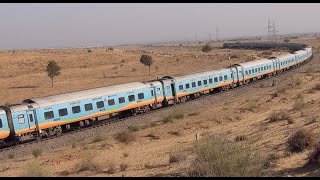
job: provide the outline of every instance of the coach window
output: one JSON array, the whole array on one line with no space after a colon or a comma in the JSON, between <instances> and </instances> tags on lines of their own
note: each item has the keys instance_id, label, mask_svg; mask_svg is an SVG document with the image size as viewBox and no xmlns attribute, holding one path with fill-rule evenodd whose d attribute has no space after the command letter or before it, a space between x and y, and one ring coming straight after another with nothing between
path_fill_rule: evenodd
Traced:
<instances>
[{"instance_id":1,"label":"coach window","mask_svg":"<svg viewBox=\"0 0 320 180\"><path fill-rule=\"evenodd\" d=\"M221 75L219 78L219 81L222 81L223 79L223 77Z\"/></svg>"},{"instance_id":2,"label":"coach window","mask_svg":"<svg viewBox=\"0 0 320 180\"><path fill-rule=\"evenodd\" d=\"M62 109L60 109L58 110L59 114L59 116L64 116L68 115L68 113L66 108Z\"/></svg>"},{"instance_id":3,"label":"coach window","mask_svg":"<svg viewBox=\"0 0 320 180\"><path fill-rule=\"evenodd\" d=\"M144 99L144 94L143 93L139 93L138 95L138 99Z\"/></svg>"},{"instance_id":4,"label":"coach window","mask_svg":"<svg viewBox=\"0 0 320 180\"><path fill-rule=\"evenodd\" d=\"M196 82L192 82L192 87L196 87Z\"/></svg>"},{"instance_id":5,"label":"coach window","mask_svg":"<svg viewBox=\"0 0 320 180\"><path fill-rule=\"evenodd\" d=\"M109 101L108 99L108 105L110 106L115 104L115 103L114 99L110 99Z\"/></svg>"},{"instance_id":6,"label":"coach window","mask_svg":"<svg viewBox=\"0 0 320 180\"><path fill-rule=\"evenodd\" d=\"M214 79L214 82L218 82L218 78L216 76Z\"/></svg>"},{"instance_id":7,"label":"coach window","mask_svg":"<svg viewBox=\"0 0 320 180\"><path fill-rule=\"evenodd\" d=\"M251 74L251 70L249 70L249 74Z\"/></svg>"},{"instance_id":8,"label":"coach window","mask_svg":"<svg viewBox=\"0 0 320 180\"><path fill-rule=\"evenodd\" d=\"M227 75L224 75L224 80L227 80Z\"/></svg>"},{"instance_id":9,"label":"coach window","mask_svg":"<svg viewBox=\"0 0 320 180\"><path fill-rule=\"evenodd\" d=\"M50 112L46 112L45 111L44 116L46 120L48 119L50 119L54 118L54 114L53 111L48 111ZM18 116L19 120L19 123L24 123L24 118L22 114L22 116L20 115ZM19 117L20 116L22 117Z\"/></svg>"},{"instance_id":10,"label":"coach window","mask_svg":"<svg viewBox=\"0 0 320 180\"><path fill-rule=\"evenodd\" d=\"M130 102L135 101L135 99L134 95L130 95L129 97L128 95L128 98Z\"/></svg>"},{"instance_id":11,"label":"coach window","mask_svg":"<svg viewBox=\"0 0 320 180\"><path fill-rule=\"evenodd\" d=\"M209 84L213 83L213 81L211 77L209 80Z\"/></svg>"},{"instance_id":12,"label":"coach window","mask_svg":"<svg viewBox=\"0 0 320 180\"><path fill-rule=\"evenodd\" d=\"M201 86L202 84L202 82L200 81L198 81L198 86Z\"/></svg>"},{"instance_id":13,"label":"coach window","mask_svg":"<svg viewBox=\"0 0 320 180\"><path fill-rule=\"evenodd\" d=\"M183 85L179 85L179 90L183 90Z\"/></svg>"},{"instance_id":14,"label":"coach window","mask_svg":"<svg viewBox=\"0 0 320 180\"><path fill-rule=\"evenodd\" d=\"M151 96L154 96L154 92L155 91L151 90ZM120 102L120 99L119 100Z\"/></svg>"},{"instance_id":15,"label":"coach window","mask_svg":"<svg viewBox=\"0 0 320 180\"><path fill-rule=\"evenodd\" d=\"M245 74L248 75L248 71L245 71Z\"/></svg>"},{"instance_id":16,"label":"coach window","mask_svg":"<svg viewBox=\"0 0 320 180\"><path fill-rule=\"evenodd\" d=\"M207 80L204 80L204 85L207 85Z\"/></svg>"},{"instance_id":17,"label":"coach window","mask_svg":"<svg viewBox=\"0 0 320 180\"><path fill-rule=\"evenodd\" d=\"M2 123L2 119L0 117L0 128L4 127L3 126Z\"/></svg>"},{"instance_id":18,"label":"coach window","mask_svg":"<svg viewBox=\"0 0 320 180\"><path fill-rule=\"evenodd\" d=\"M85 111L89 111L93 109L92 103L88 103L90 104L85 104L84 107L85 107Z\"/></svg>"},{"instance_id":19,"label":"coach window","mask_svg":"<svg viewBox=\"0 0 320 180\"><path fill-rule=\"evenodd\" d=\"M96 102L97 109L98 108L103 108L104 106L104 102L102 101L98 101L100 102Z\"/></svg>"},{"instance_id":20,"label":"coach window","mask_svg":"<svg viewBox=\"0 0 320 180\"><path fill-rule=\"evenodd\" d=\"M258 72L257 69L258 68L255 68L255 72Z\"/></svg>"},{"instance_id":21,"label":"coach window","mask_svg":"<svg viewBox=\"0 0 320 180\"><path fill-rule=\"evenodd\" d=\"M271 65L269 65L270 70L271 69Z\"/></svg>"},{"instance_id":22,"label":"coach window","mask_svg":"<svg viewBox=\"0 0 320 180\"><path fill-rule=\"evenodd\" d=\"M123 97L121 97L118 99L120 104L125 103L125 98ZM153 90L152 92L152 97L153 95Z\"/></svg>"},{"instance_id":23,"label":"coach window","mask_svg":"<svg viewBox=\"0 0 320 180\"><path fill-rule=\"evenodd\" d=\"M80 106L75 106L71 108L73 109L72 110L73 114L80 113L81 109L80 111Z\"/></svg>"},{"instance_id":24,"label":"coach window","mask_svg":"<svg viewBox=\"0 0 320 180\"><path fill-rule=\"evenodd\" d=\"M190 87L189 83L184 85L186 86L186 90L187 89L191 88Z\"/></svg>"}]
</instances>

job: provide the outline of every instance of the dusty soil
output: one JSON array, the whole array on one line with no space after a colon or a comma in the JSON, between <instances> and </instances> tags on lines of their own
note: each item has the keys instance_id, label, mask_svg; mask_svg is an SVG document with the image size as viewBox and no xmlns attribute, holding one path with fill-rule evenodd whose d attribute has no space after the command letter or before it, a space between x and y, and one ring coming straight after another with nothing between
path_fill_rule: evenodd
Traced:
<instances>
[{"instance_id":1,"label":"dusty soil","mask_svg":"<svg viewBox=\"0 0 320 180\"><path fill-rule=\"evenodd\" d=\"M292 133L301 128L313 133L316 138L319 134L320 91L311 89L320 81L320 57L317 53L311 62L289 74L284 74L276 78L278 84L272 88L271 81L262 82L249 87L247 92L204 106L193 106L183 105L171 110L160 113L155 117L160 120L155 124L145 123L135 124L139 127L146 127L141 130L133 133L135 140L128 144L118 142L112 135L104 136L101 141L93 143L94 136L84 139L74 139L69 145L44 152L36 159L32 154L22 157L5 157L0 160L0 176L20 176L29 171L25 166L31 166L30 162L37 161L44 169L46 175L61 176L164 176L185 175L186 170L194 158L193 148L195 141L195 136L198 132L201 138L211 135L223 134L232 141L238 136L245 136L253 150L257 150L266 156L274 156L272 169L274 175L287 176L319 176L318 167L312 167L304 166L307 160L307 156L310 150L306 150L301 153L288 153L286 141ZM226 66L230 64L246 61L258 56L264 51L214 49L209 53L203 53L200 46L181 47L177 46L167 47L117 47L112 51L108 51L104 48L91 49L91 53L84 49L43 50L31 51L0 52L0 57L2 73L0 74L1 92L0 104L18 103L27 98L37 97L126 82L145 80L163 76L205 69L211 67ZM55 60L62 66L62 75L56 78L54 88L50 88L50 79L46 76L45 67L48 60ZM139 58L144 51L152 54L155 60L152 70L152 76L147 76L148 68L139 63ZM286 119L276 122L269 122L269 115L276 110L284 110L291 116L294 122L290 124ZM77 171L78 164L85 159L94 159L91 163L99 167L92 166L91 170ZM319 39L305 38L290 41L307 43L319 50L320 44ZM181 119L176 119L171 123L162 123L162 119L175 112L179 112L185 116ZM186 155L187 159L174 163L169 163L169 155L175 153ZM298 94L303 97L303 105L297 109L293 109ZM241 58L229 59L227 58L236 53ZM120 164L126 164L127 168L120 169ZM279 92L280 87L285 87L285 92ZM190 112L199 112L193 116L189 116ZM83 164L91 164L88 160ZM278 96L273 95L278 91Z\"/></svg>"}]
</instances>

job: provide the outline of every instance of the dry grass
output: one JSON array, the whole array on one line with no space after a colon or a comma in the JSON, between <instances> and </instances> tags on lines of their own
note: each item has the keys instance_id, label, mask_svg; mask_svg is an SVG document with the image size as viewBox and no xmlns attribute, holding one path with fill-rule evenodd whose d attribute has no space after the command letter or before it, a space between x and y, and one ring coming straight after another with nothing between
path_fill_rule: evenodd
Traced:
<instances>
[{"instance_id":1,"label":"dry grass","mask_svg":"<svg viewBox=\"0 0 320 180\"><path fill-rule=\"evenodd\" d=\"M114 163L110 162L108 165L106 172L106 173L110 174L114 174L116 171L116 167Z\"/></svg>"},{"instance_id":2,"label":"dry grass","mask_svg":"<svg viewBox=\"0 0 320 180\"><path fill-rule=\"evenodd\" d=\"M120 170L123 171L124 171L129 167L128 164L126 164L122 163L121 165L120 163Z\"/></svg>"},{"instance_id":3,"label":"dry grass","mask_svg":"<svg viewBox=\"0 0 320 180\"><path fill-rule=\"evenodd\" d=\"M314 164L319 165L320 161L320 142L316 143L313 147L312 151L308 154L308 164Z\"/></svg>"},{"instance_id":4,"label":"dry grass","mask_svg":"<svg viewBox=\"0 0 320 180\"><path fill-rule=\"evenodd\" d=\"M196 116L200 114L200 112L191 112L193 113L189 113L188 116Z\"/></svg>"},{"instance_id":5,"label":"dry grass","mask_svg":"<svg viewBox=\"0 0 320 180\"><path fill-rule=\"evenodd\" d=\"M195 150L197 156L195 160L190 167L188 171L188 176L204 177L223 177L238 176L242 177L255 176L263 176L263 162L260 158L259 154L252 152L248 147L243 144L235 144L223 138L219 137L211 137L201 141L196 145Z\"/></svg>"},{"instance_id":6,"label":"dry grass","mask_svg":"<svg viewBox=\"0 0 320 180\"><path fill-rule=\"evenodd\" d=\"M169 156L169 163L171 164L172 163L179 162L183 161L187 158L186 155L179 153L171 153Z\"/></svg>"},{"instance_id":7,"label":"dry grass","mask_svg":"<svg viewBox=\"0 0 320 180\"><path fill-rule=\"evenodd\" d=\"M123 132L116 134L114 137L116 140L122 143L128 144L134 141L135 141L136 138L135 138L134 134L131 133L127 131L123 131Z\"/></svg>"},{"instance_id":8,"label":"dry grass","mask_svg":"<svg viewBox=\"0 0 320 180\"><path fill-rule=\"evenodd\" d=\"M249 100L248 104L247 105L246 109L252 112L256 112L258 108L258 101L256 100L251 100L253 99Z\"/></svg>"},{"instance_id":9,"label":"dry grass","mask_svg":"<svg viewBox=\"0 0 320 180\"><path fill-rule=\"evenodd\" d=\"M92 138L91 143L94 143L102 141L106 139L107 138L99 133L97 133L93 139Z\"/></svg>"},{"instance_id":10,"label":"dry grass","mask_svg":"<svg viewBox=\"0 0 320 180\"><path fill-rule=\"evenodd\" d=\"M129 131L131 132L135 132L141 130L141 127L134 125L130 125L128 128Z\"/></svg>"},{"instance_id":11,"label":"dry grass","mask_svg":"<svg viewBox=\"0 0 320 180\"><path fill-rule=\"evenodd\" d=\"M33 149L32 152L33 156L36 158L42 154L42 150L37 148L35 149Z\"/></svg>"},{"instance_id":12,"label":"dry grass","mask_svg":"<svg viewBox=\"0 0 320 180\"><path fill-rule=\"evenodd\" d=\"M296 110L301 110L303 108L304 102L303 98L297 98L294 100L293 109Z\"/></svg>"},{"instance_id":13,"label":"dry grass","mask_svg":"<svg viewBox=\"0 0 320 180\"><path fill-rule=\"evenodd\" d=\"M275 95L278 96L282 95L280 94L285 94L287 90L287 87L283 85L282 86L278 86L276 89Z\"/></svg>"},{"instance_id":14,"label":"dry grass","mask_svg":"<svg viewBox=\"0 0 320 180\"><path fill-rule=\"evenodd\" d=\"M274 111L270 114L269 119L270 119L269 122L276 122L282 120L290 120L292 119L290 115L286 112L283 110L279 110L281 111Z\"/></svg>"},{"instance_id":15,"label":"dry grass","mask_svg":"<svg viewBox=\"0 0 320 180\"><path fill-rule=\"evenodd\" d=\"M313 90L320 90L320 83L316 84L313 88Z\"/></svg>"},{"instance_id":16,"label":"dry grass","mask_svg":"<svg viewBox=\"0 0 320 180\"><path fill-rule=\"evenodd\" d=\"M288 146L288 150L291 152L301 152L307 148L311 147L314 143L314 135L311 133L303 129L300 129L290 136L287 141Z\"/></svg>"},{"instance_id":17,"label":"dry grass","mask_svg":"<svg viewBox=\"0 0 320 180\"><path fill-rule=\"evenodd\" d=\"M47 177L52 175L50 171L43 165L36 161L33 161L28 163L24 166L24 170L22 174L20 175L23 177Z\"/></svg>"},{"instance_id":18,"label":"dry grass","mask_svg":"<svg viewBox=\"0 0 320 180\"><path fill-rule=\"evenodd\" d=\"M244 135L238 135L240 136L236 136L235 141L237 142L246 140L248 138Z\"/></svg>"},{"instance_id":19,"label":"dry grass","mask_svg":"<svg viewBox=\"0 0 320 180\"><path fill-rule=\"evenodd\" d=\"M101 168L101 166L97 163L95 159L96 157L97 156L93 153L87 153L89 154L85 154L85 156L76 164L74 169L76 169L73 171L77 172L88 171L99 171Z\"/></svg>"},{"instance_id":20,"label":"dry grass","mask_svg":"<svg viewBox=\"0 0 320 180\"><path fill-rule=\"evenodd\" d=\"M8 155L9 160L10 159L14 159L15 157L15 153L14 152L10 152Z\"/></svg>"}]
</instances>

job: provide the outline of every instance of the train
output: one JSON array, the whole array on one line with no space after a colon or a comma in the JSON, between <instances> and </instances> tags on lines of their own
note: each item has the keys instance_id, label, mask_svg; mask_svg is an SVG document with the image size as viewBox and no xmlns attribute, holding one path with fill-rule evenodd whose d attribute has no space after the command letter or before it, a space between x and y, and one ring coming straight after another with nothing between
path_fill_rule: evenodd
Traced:
<instances>
[{"instance_id":1,"label":"train","mask_svg":"<svg viewBox=\"0 0 320 180\"><path fill-rule=\"evenodd\" d=\"M24 100L21 104L10 105L6 106L0 106L0 145L5 146L11 144L16 144L32 140L61 134L75 129L93 125L98 122L115 117L126 117L148 112L166 106L170 106L200 97L205 94L219 92L247 84L253 81L263 78L267 78L300 65L312 58L313 54L311 46L303 46L296 48L294 53L290 53L276 57L266 58L256 60L232 65L225 67L210 69L191 73L172 76L165 76L161 78L143 82L134 82L62 94Z\"/></svg>"}]
</instances>

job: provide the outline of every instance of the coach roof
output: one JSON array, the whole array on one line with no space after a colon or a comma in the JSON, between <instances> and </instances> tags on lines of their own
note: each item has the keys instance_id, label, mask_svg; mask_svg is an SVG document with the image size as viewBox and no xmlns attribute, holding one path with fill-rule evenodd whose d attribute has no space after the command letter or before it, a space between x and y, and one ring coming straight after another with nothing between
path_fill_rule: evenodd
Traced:
<instances>
[{"instance_id":1,"label":"coach roof","mask_svg":"<svg viewBox=\"0 0 320 180\"><path fill-rule=\"evenodd\" d=\"M99 97L106 95L112 95L120 92L124 92L131 91L139 89L146 88L150 87L150 85L147 85L140 82L131 82L133 83L129 83L103 87L75 92L68 93L57 95L42 97L40 98L28 99L23 102L33 103L33 102L37 104L41 107L44 107L59 104L77 101L85 99L87 99Z\"/></svg>"},{"instance_id":2,"label":"coach roof","mask_svg":"<svg viewBox=\"0 0 320 180\"><path fill-rule=\"evenodd\" d=\"M230 69L228 68L218 68L216 69L212 69L201 71L196 72L182 75L173 76L173 77L176 81L180 81L192 79L197 78L204 77L208 76L217 75L220 73L226 72L230 72Z\"/></svg>"}]
</instances>

